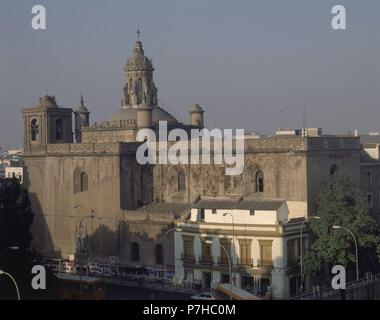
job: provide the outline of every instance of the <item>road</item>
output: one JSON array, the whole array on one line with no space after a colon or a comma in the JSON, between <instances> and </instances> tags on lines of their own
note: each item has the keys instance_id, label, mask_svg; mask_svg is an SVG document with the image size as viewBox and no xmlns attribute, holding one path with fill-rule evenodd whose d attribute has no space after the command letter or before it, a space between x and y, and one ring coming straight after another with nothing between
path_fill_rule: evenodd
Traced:
<instances>
[{"instance_id":1,"label":"road","mask_svg":"<svg viewBox=\"0 0 380 320\"><path fill-rule=\"evenodd\" d=\"M144 288L113 285L112 285L107 284L107 299L110 300L189 300L191 294L172 292L163 291L159 290L155 290Z\"/></svg>"}]
</instances>

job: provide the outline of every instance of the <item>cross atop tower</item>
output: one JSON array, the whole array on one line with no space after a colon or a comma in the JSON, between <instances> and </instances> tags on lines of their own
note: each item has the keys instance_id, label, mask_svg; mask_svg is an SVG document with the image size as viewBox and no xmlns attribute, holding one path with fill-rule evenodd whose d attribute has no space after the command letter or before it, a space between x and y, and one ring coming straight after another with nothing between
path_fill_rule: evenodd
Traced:
<instances>
[{"instance_id":1,"label":"cross atop tower","mask_svg":"<svg viewBox=\"0 0 380 320\"><path fill-rule=\"evenodd\" d=\"M83 107L84 107L84 103L83 92L82 85L80 88L81 93L80 102L80 106Z\"/></svg>"},{"instance_id":2,"label":"cross atop tower","mask_svg":"<svg viewBox=\"0 0 380 320\"><path fill-rule=\"evenodd\" d=\"M140 33L141 35L140 26L140 22L138 22L137 37L138 40L140 40Z\"/></svg>"}]
</instances>

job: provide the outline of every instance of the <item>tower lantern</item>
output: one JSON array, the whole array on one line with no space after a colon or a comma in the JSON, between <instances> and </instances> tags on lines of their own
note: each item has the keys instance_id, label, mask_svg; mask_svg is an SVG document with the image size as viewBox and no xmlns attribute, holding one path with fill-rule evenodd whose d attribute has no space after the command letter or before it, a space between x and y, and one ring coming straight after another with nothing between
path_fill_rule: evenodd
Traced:
<instances>
[{"instance_id":1,"label":"tower lantern","mask_svg":"<svg viewBox=\"0 0 380 320\"><path fill-rule=\"evenodd\" d=\"M86 107L84 103L83 94L81 94L80 105L76 111L74 112L75 116L75 136L77 144L82 142L82 128L85 127L89 127L90 113L88 109Z\"/></svg>"},{"instance_id":2,"label":"tower lantern","mask_svg":"<svg viewBox=\"0 0 380 320\"><path fill-rule=\"evenodd\" d=\"M154 70L151 59L145 56L143 46L141 41L137 39L132 56L130 56L124 68L126 78L123 93L123 108L136 108L144 102L153 107L153 108L157 106L157 89L153 80L153 72Z\"/></svg>"}]
</instances>

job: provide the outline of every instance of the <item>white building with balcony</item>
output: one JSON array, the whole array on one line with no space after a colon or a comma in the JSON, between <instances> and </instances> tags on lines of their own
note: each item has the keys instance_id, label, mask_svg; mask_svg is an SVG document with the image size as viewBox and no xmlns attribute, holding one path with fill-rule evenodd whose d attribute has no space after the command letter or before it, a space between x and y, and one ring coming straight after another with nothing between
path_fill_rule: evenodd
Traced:
<instances>
[{"instance_id":1,"label":"white building with balcony","mask_svg":"<svg viewBox=\"0 0 380 320\"><path fill-rule=\"evenodd\" d=\"M190 217L187 221L177 223L178 230L175 234L175 270L176 278L190 283L195 280L201 281L203 289L215 288L219 283L229 283L229 256L232 262L232 277L234 285L258 295L265 295L270 285L273 298L286 298L297 293L300 283L299 266L299 251L300 229L303 218L299 219L288 220L289 208L287 201L279 199L265 199L260 197L250 198L244 198L240 196L224 197L201 197L193 204ZM304 235L304 243L306 235L306 229Z\"/></svg>"},{"instance_id":2,"label":"white building with balcony","mask_svg":"<svg viewBox=\"0 0 380 320\"><path fill-rule=\"evenodd\" d=\"M5 167L5 178L15 178L19 180L22 185L23 181L23 167Z\"/></svg>"}]
</instances>

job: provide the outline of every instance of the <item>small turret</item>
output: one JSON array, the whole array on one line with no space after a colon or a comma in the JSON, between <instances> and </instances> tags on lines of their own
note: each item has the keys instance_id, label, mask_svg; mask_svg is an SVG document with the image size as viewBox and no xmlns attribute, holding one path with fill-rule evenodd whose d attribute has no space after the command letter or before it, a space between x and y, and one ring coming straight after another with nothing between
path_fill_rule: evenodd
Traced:
<instances>
[{"instance_id":1,"label":"small turret","mask_svg":"<svg viewBox=\"0 0 380 320\"><path fill-rule=\"evenodd\" d=\"M137 125L138 129L152 128L152 114L153 108L148 104L144 102L138 106L137 111Z\"/></svg>"},{"instance_id":2,"label":"small turret","mask_svg":"<svg viewBox=\"0 0 380 320\"><path fill-rule=\"evenodd\" d=\"M191 109L189 113L190 113L190 124L197 127L202 128L204 127L204 110L198 105L200 104L195 104Z\"/></svg>"},{"instance_id":3,"label":"small turret","mask_svg":"<svg viewBox=\"0 0 380 320\"><path fill-rule=\"evenodd\" d=\"M82 142L82 128L85 127L89 127L89 121L90 113L84 104L83 94L81 94L80 105L76 111L74 112L75 116L75 134L77 144Z\"/></svg>"}]
</instances>

